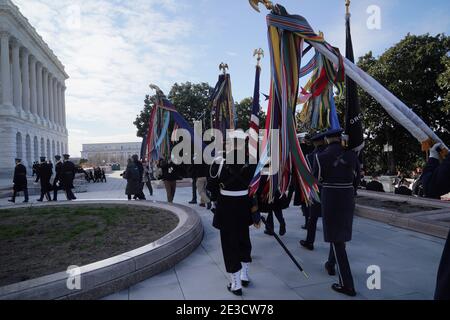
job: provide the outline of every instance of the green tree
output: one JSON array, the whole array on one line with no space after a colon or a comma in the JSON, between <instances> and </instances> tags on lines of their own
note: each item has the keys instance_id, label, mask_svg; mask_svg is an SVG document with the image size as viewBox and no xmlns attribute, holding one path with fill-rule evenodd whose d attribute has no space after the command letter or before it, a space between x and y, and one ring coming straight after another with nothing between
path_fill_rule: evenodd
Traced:
<instances>
[{"instance_id":1,"label":"green tree","mask_svg":"<svg viewBox=\"0 0 450 320\"><path fill-rule=\"evenodd\" d=\"M249 97L244 99L240 102L235 104L236 115L237 121L237 128L246 131L249 129L250 121L252 110L253 102L253 98ZM260 128L265 128L266 114L261 109L259 113Z\"/></svg>"},{"instance_id":2,"label":"green tree","mask_svg":"<svg viewBox=\"0 0 450 320\"><path fill-rule=\"evenodd\" d=\"M390 91L407 105L446 142L450 141L450 119L448 93L450 74L447 54L450 49L450 38L441 34L434 36L428 34L417 36L408 34L405 38L388 50L377 59L370 52L358 60L358 66L371 75ZM425 163L425 155L416 139L399 124L395 122L375 100L360 89L361 106L364 114L364 124L366 139L366 147L364 153L365 164L368 172L379 171L386 172L396 170L409 171ZM393 145L393 151L389 160L383 150L383 145L388 144ZM338 105L343 111L343 101L339 101Z\"/></svg>"},{"instance_id":3,"label":"green tree","mask_svg":"<svg viewBox=\"0 0 450 320\"><path fill-rule=\"evenodd\" d=\"M210 98L212 94L213 88L207 83L192 84L190 81L182 84L175 83L172 88L168 96L180 114L192 125L194 121L203 121L204 130L210 127Z\"/></svg>"}]
</instances>

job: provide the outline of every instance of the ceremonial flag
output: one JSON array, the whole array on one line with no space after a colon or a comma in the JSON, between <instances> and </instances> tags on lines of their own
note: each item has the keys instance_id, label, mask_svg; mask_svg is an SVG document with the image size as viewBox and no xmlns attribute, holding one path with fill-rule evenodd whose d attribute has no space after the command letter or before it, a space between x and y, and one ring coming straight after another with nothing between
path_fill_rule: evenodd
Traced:
<instances>
[{"instance_id":1,"label":"ceremonial flag","mask_svg":"<svg viewBox=\"0 0 450 320\"><path fill-rule=\"evenodd\" d=\"M348 148L359 153L364 147L363 127L362 123L363 117L361 111L358 93L357 89L357 85L350 77L346 76L346 103L345 126L345 134L349 136ZM346 14L346 58L353 63L355 62L354 56L350 24L350 14Z\"/></svg>"},{"instance_id":2,"label":"ceremonial flag","mask_svg":"<svg viewBox=\"0 0 450 320\"><path fill-rule=\"evenodd\" d=\"M260 80L261 68L258 64L256 67L255 85L254 88L253 103L251 116L250 123L249 148L249 154L251 158L256 159L258 158L258 151L259 135L260 121L259 117L260 107Z\"/></svg>"}]
</instances>

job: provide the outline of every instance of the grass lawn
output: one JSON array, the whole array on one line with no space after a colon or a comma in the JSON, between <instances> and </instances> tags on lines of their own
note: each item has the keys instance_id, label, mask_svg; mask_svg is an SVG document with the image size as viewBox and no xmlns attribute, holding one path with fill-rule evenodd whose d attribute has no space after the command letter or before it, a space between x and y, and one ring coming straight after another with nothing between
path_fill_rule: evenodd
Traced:
<instances>
[{"instance_id":1,"label":"grass lawn","mask_svg":"<svg viewBox=\"0 0 450 320\"><path fill-rule=\"evenodd\" d=\"M0 286L11 284L62 271L66 271L69 266L74 265L81 266L111 257L151 243L172 231L178 225L178 218L170 212L145 207L118 205L81 205L66 207L61 206L49 207L34 207L4 210L0 210Z\"/></svg>"}]
</instances>

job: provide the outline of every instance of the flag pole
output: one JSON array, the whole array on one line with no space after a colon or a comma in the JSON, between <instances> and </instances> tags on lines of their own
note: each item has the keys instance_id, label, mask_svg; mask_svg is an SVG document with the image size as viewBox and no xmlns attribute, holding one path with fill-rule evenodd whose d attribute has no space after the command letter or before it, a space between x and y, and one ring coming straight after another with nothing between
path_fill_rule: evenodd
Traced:
<instances>
[{"instance_id":1,"label":"flag pole","mask_svg":"<svg viewBox=\"0 0 450 320\"><path fill-rule=\"evenodd\" d=\"M262 216L261 219L262 221L265 225L269 232L271 232L277 241L280 245L285 251L297 267L303 274L305 277L305 278L309 279L309 277L307 273L305 272L303 268L296 259L286 246L279 237L274 231L272 227L268 226L267 223L266 218Z\"/></svg>"}]
</instances>

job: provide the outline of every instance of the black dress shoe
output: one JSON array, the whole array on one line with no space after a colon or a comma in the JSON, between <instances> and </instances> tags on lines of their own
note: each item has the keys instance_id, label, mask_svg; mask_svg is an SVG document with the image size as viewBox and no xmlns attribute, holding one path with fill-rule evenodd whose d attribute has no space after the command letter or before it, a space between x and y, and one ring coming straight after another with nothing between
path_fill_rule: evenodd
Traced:
<instances>
[{"instance_id":1,"label":"black dress shoe","mask_svg":"<svg viewBox=\"0 0 450 320\"><path fill-rule=\"evenodd\" d=\"M279 234L280 236L284 236L286 233L286 225L287 224L284 223L280 224Z\"/></svg>"},{"instance_id":2,"label":"black dress shoe","mask_svg":"<svg viewBox=\"0 0 450 320\"><path fill-rule=\"evenodd\" d=\"M307 225L306 224L301 227L303 230L307 230Z\"/></svg>"},{"instance_id":3,"label":"black dress shoe","mask_svg":"<svg viewBox=\"0 0 450 320\"><path fill-rule=\"evenodd\" d=\"M331 276L335 276L336 274L335 266L333 266L328 262L326 262L325 265L325 269L326 269L328 274Z\"/></svg>"},{"instance_id":4,"label":"black dress shoe","mask_svg":"<svg viewBox=\"0 0 450 320\"><path fill-rule=\"evenodd\" d=\"M272 231L266 230L263 232L267 235L274 236L274 233Z\"/></svg>"},{"instance_id":5,"label":"black dress shoe","mask_svg":"<svg viewBox=\"0 0 450 320\"><path fill-rule=\"evenodd\" d=\"M9 199L8 202L15 203L15 200L13 200Z\"/></svg>"},{"instance_id":6,"label":"black dress shoe","mask_svg":"<svg viewBox=\"0 0 450 320\"><path fill-rule=\"evenodd\" d=\"M232 286L233 285L229 284L228 287L227 287L230 292L237 296L242 296L242 289L234 290L233 292L232 288L231 290Z\"/></svg>"},{"instance_id":7,"label":"black dress shoe","mask_svg":"<svg viewBox=\"0 0 450 320\"><path fill-rule=\"evenodd\" d=\"M246 288L250 285L250 281L242 280L241 279L242 286Z\"/></svg>"},{"instance_id":8,"label":"black dress shoe","mask_svg":"<svg viewBox=\"0 0 450 320\"><path fill-rule=\"evenodd\" d=\"M37 199L38 202L43 202L43 199Z\"/></svg>"},{"instance_id":9,"label":"black dress shoe","mask_svg":"<svg viewBox=\"0 0 450 320\"><path fill-rule=\"evenodd\" d=\"M301 240L300 243L301 246L311 251L315 250L314 249L314 245L313 244L308 242L304 240Z\"/></svg>"},{"instance_id":10,"label":"black dress shoe","mask_svg":"<svg viewBox=\"0 0 450 320\"><path fill-rule=\"evenodd\" d=\"M355 297L357 295L356 291L352 288L350 289L340 285L341 284L333 284L331 288L335 291L339 293L344 294L351 297Z\"/></svg>"},{"instance_id":11,"label":"black dress shoe","mask_svg":"<svg viewBox=\"0 0 450 320\"><path fill-rule=\"evenodd\" d=\"M197 204L197 203L196 199L195 201L193 200L188 203L190 204Z\"/></svg>"}]
</instances>

